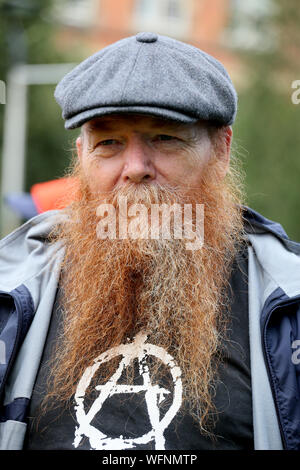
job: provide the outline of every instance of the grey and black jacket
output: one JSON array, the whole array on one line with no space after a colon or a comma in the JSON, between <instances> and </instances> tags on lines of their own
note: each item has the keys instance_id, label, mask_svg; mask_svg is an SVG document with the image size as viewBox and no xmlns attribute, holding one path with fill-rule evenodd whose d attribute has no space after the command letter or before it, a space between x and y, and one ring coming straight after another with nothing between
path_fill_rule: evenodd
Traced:
<instances>
[{"instance_id":1,"label":"grey and black jacket","mask_svg":"<svg viewBox=\"0 0 300 470\"><path fill-rule=\"evenodd\" d=\"M244 206L245 227L248 239L249 307L249 325L254 441L255 449L300 449L300 244L290 240L280 225L265 218L251 209ZM62 211L49 211L33 218L6 237L0 243L0 449L22 449L27 425L27 415L33 388L43 352L59 280L61 265L65 248L61 245L56 246L49 243L48 236L53 227L64 216Z\"/></svg>"}]
</instances>

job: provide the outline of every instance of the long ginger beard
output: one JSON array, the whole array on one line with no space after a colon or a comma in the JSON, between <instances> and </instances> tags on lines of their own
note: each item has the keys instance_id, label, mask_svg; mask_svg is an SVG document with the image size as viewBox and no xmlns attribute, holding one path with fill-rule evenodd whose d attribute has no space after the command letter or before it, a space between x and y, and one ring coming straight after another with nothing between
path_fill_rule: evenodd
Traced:
<instances>
[{"instance_id":1,"label":"long ginger beard","mask_svg":"<svg viewBox=\"0 0 300 470\"><path fill-rule=\"evenodd\" d=\"M61 280L63 317L62 322L63 331L52 359L49 388L45 403L51 398L57 403L66 402L71 398L81 377L97 356L115 346L125 343L141 331L148 332L148 342L162 347L172 356L182 372L183 404L199 423L201 430L209 428L210 417L214 416L213 394L230 305L227 292L233 261L243 239L243 227L238 195L233 188L239 187L238 181L230 176L221 181L216 177L217 158L208 164L198 188L188 191L145 184L129 184L109 194L92 196L81 168L77 165L73 173L81 182L78 200L67 209L68 221L59 228L54 238L63 241L66 251ZM112 204L118 213L120 196L126 196L128 208L134 203L143 203L151 211L151 204L174 203L204 204L204 244L200 250L186 250L186 239L98 239L96 230L99 219L96 214L97 207L103 202ZM102 372L107 379L115 370L112 362ZM159 376L159 367L154 371Z\"/></svg>"}]
</instances>

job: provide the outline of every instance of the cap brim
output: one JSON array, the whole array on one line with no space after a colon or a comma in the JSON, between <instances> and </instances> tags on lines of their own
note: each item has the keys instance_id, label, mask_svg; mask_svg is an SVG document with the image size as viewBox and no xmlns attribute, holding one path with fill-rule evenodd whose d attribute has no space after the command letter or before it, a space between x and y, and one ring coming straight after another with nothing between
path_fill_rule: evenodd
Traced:
<instances>
[{"instance_id":1,"label":"cap brim","mask_svg":"<svg viewBox=\"0 0 300 470\"><path fill-rule=\"evenodd\" d=\"M198 121L198 118L186 115L170 109L154 107L144 106L124 106L120 107L103 107L92 109L87 110L80 113L70 118L65 120L65 129L72 129L77 128L84 124L84 123L97 117L105 116L111 114L138 114L149 115L162 118L173 120L178 122L187 123L194 123Z\"/></svg>"}]
</instances>

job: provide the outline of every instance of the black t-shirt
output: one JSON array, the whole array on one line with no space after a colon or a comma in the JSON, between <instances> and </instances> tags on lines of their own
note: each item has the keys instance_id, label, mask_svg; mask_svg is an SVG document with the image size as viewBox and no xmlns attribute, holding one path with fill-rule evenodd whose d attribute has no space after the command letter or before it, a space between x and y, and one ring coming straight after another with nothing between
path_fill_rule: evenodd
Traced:
<instances>
[{"instance_id":1,"label":"black t-shirt","mask_svg":"<svg viewBox=\"0 0 300 470\"><path fill-rule=\"evenodd\" d=\"M230 283L231 301L230 325L225 348L226 354L220 365L214 403L218 411L216 424L213 430L214 439L200 432L199 426L188 412L181 407L181 394L178 370L168 353L140 339L140 355L131 361L135 369L134 381L129 384L124 373L126 357L134 352L133 343L129 343L109 358L101 357L104 361L120 354L120 363L110 381L97 386L97 382L93 383L93 392L85 398L88 373L92 377L97 365L86 371L77 388L78 395L66 409L62 407L51 409L39 418L38 409L45 392L45 384L47 377L47 362L52 347L57 337L60 315L59 294L57 297L41 363L34 388L30 407L28 428L23 449L42 450L98 449L109 450L134 449L161 450L241 450L254 448L253 431L248 316L248 267L247 248L245 247L236 260ZM146 359L156 357L163 362L168 380L164 383L151 384L151 371Z\"/></svg>"}]
</instances>

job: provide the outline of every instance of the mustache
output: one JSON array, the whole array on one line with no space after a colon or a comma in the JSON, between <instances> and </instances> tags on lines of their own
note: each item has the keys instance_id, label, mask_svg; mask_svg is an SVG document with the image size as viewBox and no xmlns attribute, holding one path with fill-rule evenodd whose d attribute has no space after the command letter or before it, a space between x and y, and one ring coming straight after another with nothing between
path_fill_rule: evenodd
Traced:
<instances>
[{"instance_id":1,"label":"mustache","mask_svg":"<svg viewBox=\"0 0 300 470\"><path fill-rule=\"evenodd\" d=\"M129 203L141 202L147 204L165 202L180 201L184 203L190 197L189 193L180 186L174 186L167 183L162 184L158 182L144 182L136 183L129 181L115 187L110 190L104 191L100 190L94 193L91 192L88 185L88 181L84 178L82 182L80 199L84 198L91 204L96 204L102 202L107 202L111 203L117 207L122 199L126 198Z\"/></svg>"},{"instance_id":2,"label":"mustache","mask_svg":"<svg viewBox=\"0 0 300 470\"><path fill-rule=\"evenodd\" d=\"M98 239L124 239L128 238L137 239L167 240L174 239L187 239L186 249L195 250L202 247L204 240L204 204L187 203L188 198L183 196L182 191L151 185L127 185L110 193L110 197L103 200L96 208L96 216L100 219L97 224L96 231Z\"/></svg>"}]
</instances>

